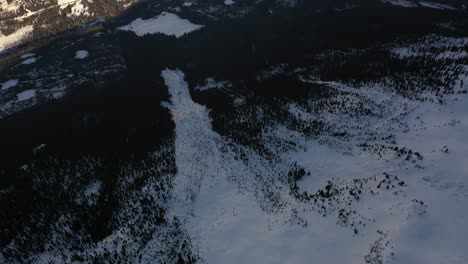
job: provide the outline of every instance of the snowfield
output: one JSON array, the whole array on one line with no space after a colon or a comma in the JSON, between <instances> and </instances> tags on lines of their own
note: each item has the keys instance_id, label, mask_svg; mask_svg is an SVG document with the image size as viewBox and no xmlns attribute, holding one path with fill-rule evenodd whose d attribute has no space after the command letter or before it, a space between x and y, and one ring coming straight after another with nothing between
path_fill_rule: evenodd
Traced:
<instances>
[{"instance_id":1,"label":"snowfield","mask_svg":"<svg viewBox=\"0 0 468 264\"><path fill-rule=\"evenodd\" d=\"M11 80L9 80L2 84L1 85L1 90L6 90L13 87L17 86L19 81L15 79Z\"/></svg>"},{"instance_id":2,"label":"snowfield","mask_svg":"<svg viewBox=\"0 0 468 264\"><path fill-rule=\"evenodd\" d=\"M37 60L37 58L35 57L29 57L20 63L22 64L20 65L27 65L35 63Z\"/></svg>"},{"instance_id":3,"label":"snowfield","mask_svg":"<svg viewBox=\"0 0 468 264\"><path fill-rule=\"evenodd\" d=\"M0 31L0 53L5 50L18 44L25 39L28 35L32 33L33 29L33 26L26 26L24 27L19 29L13 33L10 34L5 36Z\"/></svg>"},{"instance_id":4,"label":"snowfield","mask_svg":"<svg viewBox=\"0 0 468 264\"><path fill-rule=\"evenodd\" d=\"M448 264L466 264L468 258L468 39L461 26L449 19L429 25L423 22L423 31L440 32L412 38L423 33L413 28L394 28L405 35L390 42L383 41L394 31L363 37L362 44L344 34L334 41L341 28L306 27L309 19L325 25L335 24L334 16L349 19L368 14L368 9L358 8L330 14L318 13L315 21L315 7L288 9L304 2L295 0L256 1L218 0L214 1L148 1L109 23L101 23L94 32L76 37L59 38L32 53L14 55L0 76L0 136L2 146L0 174L0 202L14 205L4 207L0 214L8 216L0 221L0 263L253 263ZM382 12L411 14L432 14L450 17L450 6L410 0L381 0L387 3L410 8L403 10L382 4ZM98 8L89 0L54 0L50 6L76 21L93 17ZM134 3L129 0L111 0L104 3ZM0 43L19 43L9 41L0 34ZM279 39L292 45L270 44ZM357 20L359 31L368 27Z\"/></svg>"},{"instance_id":5,"label":"snowfield","mask_svg":"<svg viewBox=\"0 0 468 264\"><path fill-rule=\"evenodd\" d=\"M180 17L174 14L166 12L162 12L159 16L146 20L139 18L130 23L129 25L118 28L124 31L131 31L135 33L139 37L149 34L154 34L159 33L170 36L174 36L179 38L186 34L203 28L203 26L191 23L189 20L180 18Z\"/></svg>"},{"instance_id":6,"label":"snowfield","mask_svg":"<svg viewBox=\"0 0 468 264\"><path fill-rule=\"evenodd\" d=\"M88 57L89 56L89 52L85 50L80 50L76 52L75 55L75 59L84 59Z\"/></svg>"},{"instance_id":7,"label":"snowfield","mask_svg":"<svg viewBox=\"0 0 468 264\"><path fill-rule=\"evenodd\" d=\"M357 95L356 99L366 97L380 105L388 105L388 119L356 120L367 124L368 131L391 131L397 144L416 151L422 158L409 162L388 154L382 159L356 148L358 136L348 142L332 142L326 137L307 139L283 127L272 128L267 134L274 142L286 138L295 142L300 149L281 153L280 163L271 163L254 152L249 152L247 160L243 162L235 157L239 149L230 147L229 141L212 130L207 109L191 100L188 86L181 70L164 70L162 74L171 95L170 109L176 125L176 159L177 173L169 212L183 221L203 260L207 263L306 263L312 259L322 263L446 263L461 263L468 258L468 248L464 237L468 232L468 159L468 113L466 96L450 96L444 105L432 103L417 103L380 88L377 94L373 88L357 89L337 84L329 84ZM296 163L312 174L298 181L298 192L317 193L330 182L337 199L318 207L295 199L281 179L281 175L291 163ZM261 195L263 187L280 200L281 206L277 207ZM339 187L357 184L361 186L350 190L350 194L338 192ZM331 113L326 118L338 124L341 117ZM303 113L302 118L314 118ZM402 107L408 110L393 112ZM352 192L359 192L359 196L353 196Z\"/></svg>"},{"instance_id":8,"label":"snowfield","mask_svg":"<svg viewBox=\"0 0 468 264\"><path fill-rule=\"evenodd\" d=\"M402 171L412 183L410 193L416 194L428 205L428 213L422 218L417 221L409 221L399 229L395 236L395 263L464 263L468 258L468 246L465 241L468 230L468 171L468 116L468 101L466 96L459 97L453 96L445 106L431 105L422 105L408 116L409 131L397 134L396 140L411 148L418 149L424 157L423 170L413 168Z\"/></svg>"},{"instance_id":9,"label":"snowfield","mask_svg":"<svg viewBox=\"0 0 468 264\"><path fill-rule=\"evenodd\" d=\"M17 102L19 102L23 101L28 100L36 96L36 91L34 90L27 90L22 92L18 94L17 95Z\"/></svg>"}]
</instances>

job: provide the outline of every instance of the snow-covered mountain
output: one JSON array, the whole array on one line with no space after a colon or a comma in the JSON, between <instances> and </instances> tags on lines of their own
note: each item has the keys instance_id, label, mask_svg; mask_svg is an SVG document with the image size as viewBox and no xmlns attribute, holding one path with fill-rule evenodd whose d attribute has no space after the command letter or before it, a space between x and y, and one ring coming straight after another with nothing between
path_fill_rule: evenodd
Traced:
<instances>
[{"instance_id":1,"label":"snow-covered mountain","mask_svg":"<svg viewBox=\"0 0 468 264\"><path fill-rule=\"evenodd\" d=\"M226 17L241 16L247 14L257 5L269 5L271 9L288 7L289 8L306 5L313 7L318 11L331 10L336 10L340 11L355 8L365 8L371 6L377 6L384 7L389 5L406 8L425 8L447 10L465 10L468 5L467 0L448 1L440 0L428 1L413 0L409 1L402 0L395 1L391 0L329 1L276 0L258 0L252 1L248 0L228 1L215 0L203 1L169 1L149 0L145 1L135 0L102 0L98 1L88 0L18 0L14 1L0 0L0 52L23 43L28 43L39 40L46 40L56 35L79 26L91 27L105 19L114 17L119 15L130 7L141 2L145 3L146 8L150 9L159 7L181 9L190 7L198 10L200 14L208 17L222 19Z\"/></svg>"},{"instance_id":2,"label":"snow-covered mountain","mask_svg":"<svg viewBox=\"0 0 468 264\"><path fill-rule=\"evenodd\" d=\"M39 1L33 0L14 0L16 1L0 0L0 51L21 43L33 40L46 38L77 26L89 23L98 20L116 16L122 13L126 9L137 2L136 0L102 0L98 1L86 0L43 0Z\"/></svg>"},{"instance_id":3,"label":"snow-covered mountain","mask_svg":"<svg viewBox=\"0 0 468 264\"><path fill-rule=\"evenodd\" d=\"M209 0L203 1L147 1L87 31L47 39L47 45L31 46L4 55L0 62L0 206L0 237L0 263L364 263L368 264L445 263L465 264L468 259L468 176L466 167L468 154L468 21L467 10L416 6L408 8L381 2L347 4L341 1L326 7L325 2ZM99 17L81 21L93 12L75 2L63 11L54 0L51 9L67 12L60 21L92 22ZM125 8L116 2L116 15ZM78 9L90 12L72 15Z\"/></svg>"}]
</instances>

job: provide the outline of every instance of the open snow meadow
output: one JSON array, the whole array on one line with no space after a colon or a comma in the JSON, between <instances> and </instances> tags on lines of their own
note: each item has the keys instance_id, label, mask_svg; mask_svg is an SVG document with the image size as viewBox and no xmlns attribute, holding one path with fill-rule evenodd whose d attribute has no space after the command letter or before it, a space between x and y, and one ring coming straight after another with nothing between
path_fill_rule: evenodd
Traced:
<instances>
[{"instance_id":1,"label":"open snow meadow","mask_svg":"<svg viewBox=\"0 0 468 264\"><path fill-rule=\"evenodd\" d=\"M467 245L463 242L468 231L467 152L468 97L464 96L448 97L445 105L409 102L390 91L378 95L371 91L343 88L379 103L405 109L409 106L405 113L392 112L387 116L367 121L371 132L391 134L394 140L409 150L417 151L418 159L412 161L406 150L405 159L387 153L382 157L356 148L360 140L352 138L346 142L333 142L326 138L306 139L285 128L274 127L263 136L276 141L290 140L299 148L284 152L272 149L282 162L274 164L253 153L248 153L246 161L238 158L239 152L211 128L208 110L192 101L184 75L180 70L164 70L162 74L171 96L169 107L175 122L175 152L177 172L175 176L172 200L170 213L184 220L189 234L196 243L203 259L208 263L235 263L242 262L269 263L307 263L311 258L323 263L362 263L363 258L370 263L392 262L396 263L457 263L466 259ZM297 181L297 192L314 194L323 202L318 204L298 201L278 172L286 173L291 163L301 165L308 173ZM330 115L330 120L342 117ZM275 211L262 209L263 205ZM261 189L266 185L268 190Z\"/></svg>"},{"instance_id":2,"label":"open snow meadow","mask_svg":"<svg viewBox=\"0 0 468 264\"><path fill-rule=\"evenodd\" d=\"M152 34L159 33L171 36L172 35L178 38L186 34L199 29L204 26L194 24L186 19L182 19L175 14L164 12L157 17L145 20L140 18L135 20L128 25L120 28L120 30L128 31L132 31L138 36L143 36L148 34Z\"/></svg>"},{"instance_id":3,"label":"open snow meadow","mask_svg":"<svg viewBox=\"0 0 468 264\"><path fill-rule=\"evenodd\" d=\"M68 0L50 1L0 1L0 263L143 263L186 264L205 263L442 264L468 264L468 18L466 1L292 1L280 0L136 1L130 0L108 1Z\"/></svg>"}]
</instances>

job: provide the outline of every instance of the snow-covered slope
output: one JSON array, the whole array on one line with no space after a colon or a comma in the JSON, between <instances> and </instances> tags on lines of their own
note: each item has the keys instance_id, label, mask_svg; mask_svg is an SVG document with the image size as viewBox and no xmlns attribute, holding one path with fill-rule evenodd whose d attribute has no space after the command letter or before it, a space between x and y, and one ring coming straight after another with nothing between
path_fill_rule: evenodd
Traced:
<instances>
[{"instance_id":1,"label":"snow-covered slope","mask_svg":"<svg viewBox=\"0 0 468 264\"><path fill-rule=\"evenodd\" d=\"M107 0L101 1L79 0L43 0L39 1L29 0L18 0L12 1L0 0L0 52L19 44L36 39L45 38L83 24L118 15L124 10L139 1L133 0Z\"/></svg>"},{"instance_id":2,"label":"snow-covered slope","mask_svg":"<svg viewBox=\"0 0 468 264\"><path fill-rule=\"evenodd\" d=\"M389 8L336 10L332 6L325 15L302 1L254 2L238 1L208 0L204 1L183 1L151 2L103 26L99 32L57 39L46 46L12 58L0 75L0 204L9 204L0 208L0 263L311 263L364 263L368 264L439 263L463 264L467 261L468 205L468 107L468 68L466 18L451 10ZM70 10L92 12L86 1L50 1L53 10L71 4Z\"/></svg>"},{"instance_id":3,"label":"snow-covered slope","mask_svg":"<svg viewBox=\"0 0 468 264\"><path fill-rule=\"evenodd\" d=\"M352 117L336 112L322 113L322 117L347 131L346 140L323 136L308 138L281 126L273 126L266 130L261 139L277 158L273 162L248 149L232 148L232 143L212 130L208 110L192 101L181 70L166 70L162 73L171 95L170 109L176 126L175 149L177 172L173 192L174 201L170 203L170 214L182 219L203 260L207 263L233 263L244 262L267 263L306 263L312 259L325 263L441 263L448 260L452 263L461 263L468 258L464 234L468 231L467 220L468 179L465 166L468 142L466 134L468 120L467 95L448 95L445 104L425 103L409 100L384 87L354 88L326 82L349 95L343 97L338 95L336 99L351 104L362 102L368 107L375 106L382 112L373 118L356 116ZM306 124L318 117L292 106L291 110ZM399 149L395 154L377 146L385 142L383 136L394 141L392 149ZM279 150L277 143L287 141L295 147L288 151ZM302 170L308 172L295 179L290 189L287 178ZM458 81L466 83L468 77L465 72ZM353 126L362 126L363 133L353 130ZM374 142L362 148L364 139ZM465 84L456 89L467 90ZM246 158L238 158L243 152ZM402 160L400 153L405 153Z\"/></svg>"},{"instance_id":4,"label":"snow-covered slope","mask_svg":"<svg viewBox=\"0 0 468 264\"><path fill-rule=\"evenodd\" d=\"M39 1L29 0L20 0L14 1L0 0L0 53L11 47L59 34L67 30L103 19L115 17L121 14L130 7L142 1L138 0L103 0L99 1L85 0L43 0ZM347 1L338 1L331 3L327 1L321 1L309 2L301 0L282 0L268 1L264 0L248 1L219 1L215 0L205 1L172 1L151 0L143 2L148 14L158 15L163 10L173 13L186 12L192 13L210 20L221 20L245 16L253 11L258 7L267 7L270 13L283 8L299 8L306 6L314 8L316 13L332 9L336 11L342 11L362 7L376 7L385 8L389 5L400 7L423 8L443 10L466 10L467 0L455 1L417 1L395 0Z\"/></svg>"}]
</instances>

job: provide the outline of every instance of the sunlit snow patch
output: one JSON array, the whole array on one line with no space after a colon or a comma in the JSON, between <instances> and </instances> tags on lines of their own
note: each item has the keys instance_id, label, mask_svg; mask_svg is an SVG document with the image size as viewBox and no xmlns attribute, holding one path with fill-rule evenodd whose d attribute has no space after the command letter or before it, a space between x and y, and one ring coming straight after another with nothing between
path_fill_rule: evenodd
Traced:
<instances>
[{"instance_id":1,"label":"sunlit snow patch","mask_svg":"<svg viewBox=\"0 0 468 264\"><path fill-rule=\"evenodd\" d=\"M35 56L35 54L33 53L28 53L23 55L19 58L23 59L27 59Z\"/></svg>"},{"instance_id":2,"label":"sunlit snow patch","mask_svg":"<svg viewBox=\"0 0 468 264\"><path fill-rule=\"evenodd\" d=\"M14 87L18 84L18 80L14 79L15 80L11 80L4 82L6 83L1 84L1 90L6 90L10 88Z\"/></svg>"},{"instance_id":3,"label":"sunlit snow patch","mask_svg":"<svg viewBox=\"0 0 468 264\"><path fill-rule=\"evenodd\" d=\"M58 0L58 4L60 7L60 9L71 8L71 12L70 16L86 16L90 15L88 7L84 5L83 4L81 0Z\"/></svg>"},{"instance_id":4,"label":"sunlit snow patch","mask_svg":"<svg viewBox=\"0 0 468 264\"><path fill-rule=\"evenodd\" d=\"M27 100L32 98L36 96L36 91L32 89L30 90L26 90L22 92L17 94L17 102L19 102Z\"/></svg>"},{"instance_id":5,"label":"sunlit snow patch","mask_svg":"<svg viewBox=\"0 0 468 264\"><path fill-rule=\"evenodd\" d=\"M0 51L2 51L14 46L15 45L19 43L33 31L33 27L31 26L27 26L19 29L11 34L6 36L4 35L0 32Z\"/></svg>"},{"instance_id":6,"label":"sunlit snow patch","mask_svg":"<svg viewBox=\"0 0 468 264\"><path fill-rule=\"evenodd\" d=\"M80 50L78 51L77 51L75 55L75 59L84 59L88 57L89 56L89 52L85 50Z\"/></svg>"},{"instance_id":7,"label":"sunlit snow patch","mask_svg":"<svg viewBox=\"0 0 468 264\"><path fill-rule=\"evenodd\" d=\"M146 20L139 18L135 20L128 25L118 28L121 30L128 31L132 31L138 36L143 36L148 34L152 34L161 33L170 36L174 36L178 38L186 34L196 30L200 29L204 26L191 23L188 19L183 19L176 15L171 13L163 12L162 14L156 17Z\"/></svg>"},{"instance_id":8,"label":"sunlit snow patch","mask_svg":"<svg viewBox=\"0 0 468 264\"><path fill-rule=\"evenodd\" d=\"M35 57L32 57L28 58L21 63L23 65L27 65L35 63L37 60Z\"/></svg>"}]
</instances>

